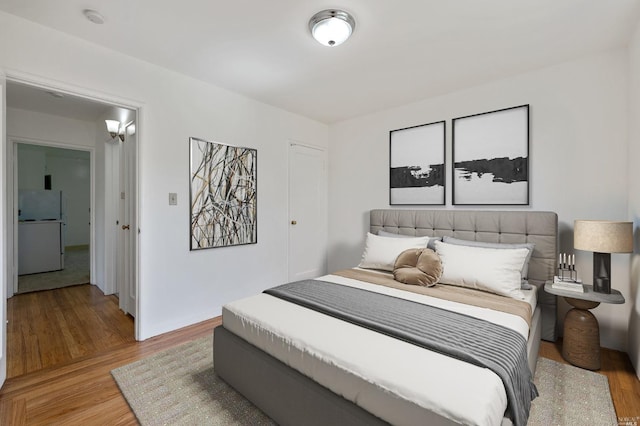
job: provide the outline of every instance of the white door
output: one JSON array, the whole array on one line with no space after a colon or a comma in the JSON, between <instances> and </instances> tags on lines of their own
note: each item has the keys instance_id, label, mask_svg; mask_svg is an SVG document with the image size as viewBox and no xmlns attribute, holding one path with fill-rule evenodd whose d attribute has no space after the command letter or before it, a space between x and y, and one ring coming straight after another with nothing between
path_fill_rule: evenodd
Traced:
<instances>
[{"instance_id":1,"label":"white door","mask_svg":"<svg viewBox=\"0 0 640 426\"><path fill-rule=\"evenodd\" d=\"M7 325L6 321L7 317L6 313L7 307L7 287L10 282L12 286L13 269L8 267L8 259L7 234L9 227L13 227L13 223L8 220L12 215L7 215L7 201L9 194L7 187L7 170L5 166L7 157L6 120L5 114L6 106L6 81L4 75L0 71L0 179L0 192L2 193L0 199L0 262L0 296L2 299L2 306L0 310L0 387L4 384L7 372L7 364L6 360L7 350Z\"/></svg>"},{"instance_id":2,"label":"white door","mask_svg":"<svg viewBox=\"0 0 640 426\"><path fill-rule=\"evenodd\" d=\"M327 213L326 194L327 188L326 161L326 154L323 149L291 143L289 153L289 280L293 281L317 277L326 273L327 255Z\"/></svg>"},{"instance_id":3,"label":"white door","mask_svg":"<svg viewBox=\"0 0 640 426\"><path fill-rule=\"evenodd\" d=\"M135 260L136 251L135 246L137 239L137 230L135 208L136 193L135 174L136 134L127 134L124 143L120 143L119 179L120 201L119 218L118 238L117 283L119 298L119 307L126 313L136 316L135 273Z\"/></svg>"}]
</instances>

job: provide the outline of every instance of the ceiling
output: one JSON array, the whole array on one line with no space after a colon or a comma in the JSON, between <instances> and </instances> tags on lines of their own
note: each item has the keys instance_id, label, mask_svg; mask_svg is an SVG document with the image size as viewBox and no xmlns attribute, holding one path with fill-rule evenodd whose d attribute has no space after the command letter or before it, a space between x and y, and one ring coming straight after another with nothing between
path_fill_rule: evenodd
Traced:
<instances>
[{"instance_id":1,"label":"ceiling","mask_svg":"<svg viewBox=\"0 0 640 426\"><path fill-rule=\"evenodd\" d=\"M99 102L56 92L43 90L35 87L9 82L6 87L6 102L8 107L50 114L86 121L95 121L110 110L110 106Z\"/></svg>"},{"instance_id":2,"label":"ceiling","mask_svg":"<svg viewBox=\"0 0 640 426\"><path fill-rule=\"evenodd\" d=\"M328 2L324 0L233 0L108 0L0 0L1 10L236 92L271 105L327 123L331 123L551 65L596 52L624 46L640 19L640 0L545 0L525 1L503 0L347 0ZM353 14L357 23L352 39L335 48L324 47L313 40L308 31L308 20L317 11L337 6ZM87 8L98 10L105 17L104 25L94 25L81 14Z\"/></svg>"}]
</instances>

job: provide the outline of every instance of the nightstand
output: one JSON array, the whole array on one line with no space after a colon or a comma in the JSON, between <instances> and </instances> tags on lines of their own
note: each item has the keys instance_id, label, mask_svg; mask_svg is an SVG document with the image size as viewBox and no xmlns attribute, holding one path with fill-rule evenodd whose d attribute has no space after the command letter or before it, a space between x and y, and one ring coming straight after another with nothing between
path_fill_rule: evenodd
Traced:
<instances>
[{"instance_id":1,"label":"nightstand","mask_svg":"<svg viewBox=\"0 0 640 426\"><path fill-rule=\"evenodd\" d=\"M565 360L576 366L591 370L600 370L600 349L599 326L597 319L589 310L595 308L601 303L625 304L624 296L618 291L611 288L611 294L595 293L591 285L584 285L585 289L584 293L552 288L552 281L547 281L543 289L548 293L563 297L574 308L567 312L564 322L564 333L562 349L562 354Z\"/></svg>"}]
</instances>

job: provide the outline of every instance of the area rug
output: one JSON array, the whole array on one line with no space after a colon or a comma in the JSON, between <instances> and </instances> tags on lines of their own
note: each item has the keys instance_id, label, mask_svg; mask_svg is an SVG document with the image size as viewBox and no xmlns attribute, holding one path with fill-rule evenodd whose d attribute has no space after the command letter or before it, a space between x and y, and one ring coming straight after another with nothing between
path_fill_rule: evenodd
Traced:
<instances>
[{"instance_id":1,"label":"area rug","mask_svg":"<svg viewBox=\"0 0 640 426\"><path fill-rule=\"evenodd\" d=\"M85 246L77 248L65 248L64 269L59 271L18 276L18 289L17 293L25 293L37 291L56 289L75 285L86 284L90 283L89 248Z\"/></svg>"},{"instance_id":2,"label":"area rug","mask_svg":"<svg viewBox=\"0 0 640 426\"><path fill-rule=\"evenodd\" d=\"M528 425L618 425L617 419L610 392L608 378L603 375L569 365L563 364L545 358L539 357L534 380L538 388L539 396L533 401Z\"/></svg>"},{"instance_id":3,"label":"area rug","mask_svg":"<svg viewBox=\"0 0 640 426\"><path fill-rule=\"evenodd\" d=\"M274 425L266 415L215 375L213 364L213 336L193 341L119 368L111 372L122 392L142 426L153 425ZM533 426L590 424L595 425L618 425L606 376L541 358L538 362L535 379L540 395L533 403L528 424Z\"/></svg>"}]
</instances>

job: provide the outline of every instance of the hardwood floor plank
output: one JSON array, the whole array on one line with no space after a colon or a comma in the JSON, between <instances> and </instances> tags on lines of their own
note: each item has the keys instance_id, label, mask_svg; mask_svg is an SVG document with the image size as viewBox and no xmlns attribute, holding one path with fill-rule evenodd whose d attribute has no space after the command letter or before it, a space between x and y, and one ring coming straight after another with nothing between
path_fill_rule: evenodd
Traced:
<instances>
[{"instance_id":1,"label":"hardwood floor plank","mask_svg":"<svg viewBox=\"0 0 640 426\"><path fill-rule=\"evenodd\" d=\"M11 417L8 424L13 426L22 425L26 424L26 411L27 411L25 398L18 398L11 401Z\"/></svg>"}]
</instances>

